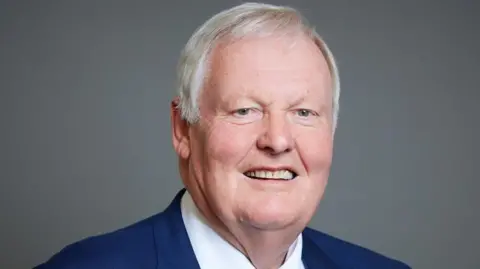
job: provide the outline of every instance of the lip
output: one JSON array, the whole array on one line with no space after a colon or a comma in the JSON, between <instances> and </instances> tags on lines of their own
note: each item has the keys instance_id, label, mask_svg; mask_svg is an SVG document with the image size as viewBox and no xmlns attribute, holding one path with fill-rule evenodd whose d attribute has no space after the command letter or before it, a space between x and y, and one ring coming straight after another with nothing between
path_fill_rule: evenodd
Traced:
<instances>
[{"instance_id":1,"label":"lip","mask_svg":"<svg viewBox=\"0 0 480 269\"><path fill-rule=\"evenodd\" d=\"M252 188L252 189L263 192L267 191L270 192L287 192L291 191L293 187L298 181L296 180L256 180L249 177L243 174L242 175L245 179L246 184Z\"/></svg>"},{"instance_id":2,"label":"lip","mask_svg":"<svg viewBox=\"0 0 480 269\"><path fill-rule=\"evenodd\" d=\"M288 170L292 172L296 173L295 169L293 167L289 166L274 166L276 167L270 166L254 166L256 167L252 167L245 171L245 173L248 172L260 170L269 171L271 171Z\"/></svg>"},{"instance_id":3,"label":"lip","mask_svg":"<svg viewBox=\"0 0 480 269\"><path fill-rule=\"evenodd\" d=\"M254 166L256 167L252 167L247 170L243 172L244 175L249 172L261 170L264 171L270 171L272 172L282 170L287 170L293 173L294 174L294 178L298 176L298 173L293 167L289 166Z\"/></svg>"}]
</instances>

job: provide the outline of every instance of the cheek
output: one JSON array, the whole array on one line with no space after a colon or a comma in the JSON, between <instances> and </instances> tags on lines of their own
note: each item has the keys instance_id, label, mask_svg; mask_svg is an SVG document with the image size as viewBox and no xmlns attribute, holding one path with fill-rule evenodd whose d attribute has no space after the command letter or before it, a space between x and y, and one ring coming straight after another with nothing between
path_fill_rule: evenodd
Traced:
<instances>
[{"instance_id":1,"label":"cheek","mask_svg":"<svg viewBox=\"0 0 480 269\"><path fill-rule=\"evenodd\" d=\"M221 122L212 128L206 141L208 157L215 161L227 166L233 166L238 164L248 153L255 144L255 135L251 126L240 126Z\"/></svg>"},{"instance_id":2,"label":"cheek","mask_svg":"<svg viewBox=\"0 0 480 269\"><path fill-rule=\"evenodd\" d=\"M333 144L332 135L327 131L313 131L311 132L305 132L301 135L297 137L296 142L298 151L301 158L306 168L309 175L315 177L322 175L329 172L332 160L333 150Z\"/></svg>"}]
</instances>

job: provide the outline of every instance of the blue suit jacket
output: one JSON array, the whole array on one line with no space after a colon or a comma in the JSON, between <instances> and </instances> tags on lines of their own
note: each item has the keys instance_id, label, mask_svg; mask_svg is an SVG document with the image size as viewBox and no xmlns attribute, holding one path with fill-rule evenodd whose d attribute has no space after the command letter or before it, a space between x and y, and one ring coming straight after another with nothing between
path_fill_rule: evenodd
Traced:
<instances>
[{"instance_id":1,"label":"blue suit jacket","mask_svg":"<svg viewBox=\"0 0 480 269\"><path fill-rule=\"evenodd\" d=\"M33 269L200 269L184 226L181 213L180 200L186 189L182 189L176 196L170 205L162 212L125 228L106 234L88 238L68 246L45 262ZM400 262L390 259L379 254L306 227L303 233L303 248L302 259L306 269L406 269L410 267Z\"/></svg>"}]
</instances>

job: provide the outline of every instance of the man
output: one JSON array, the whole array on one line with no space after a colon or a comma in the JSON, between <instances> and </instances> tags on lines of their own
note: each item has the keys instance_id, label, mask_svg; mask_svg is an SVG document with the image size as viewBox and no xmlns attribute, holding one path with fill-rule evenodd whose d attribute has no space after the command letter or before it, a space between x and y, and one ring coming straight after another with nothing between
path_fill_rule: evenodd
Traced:
<instances>
[{"instance_id":1,"label":"man","mask_svg":"<svg viewBox=\"0 0 480 269\"><path fill-rule=\"evenodd\" d=\"M231 268L286 269L409 268L405 264L306 227L323 195L329 174L332 158L333 140L337 122L339 93L338 72L330 50L314 30L308 26L297 11L291 8L255 3L246 3L215 15L196 31L187 44L182 54L179 67L179 96L171 104L172 138L179 159L179 170L185 187L164 212L112 233L89 238L68 246L37 269L158 268L197 268L218 269Z\"/></svg>"}]
</instances>

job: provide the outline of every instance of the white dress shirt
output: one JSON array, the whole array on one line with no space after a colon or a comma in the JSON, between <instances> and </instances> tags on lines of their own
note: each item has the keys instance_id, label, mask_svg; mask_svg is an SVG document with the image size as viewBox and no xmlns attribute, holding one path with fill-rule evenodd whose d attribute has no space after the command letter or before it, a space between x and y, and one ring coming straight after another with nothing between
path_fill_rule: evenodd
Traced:
<instances>
[{"instance_id":1,"label":"white dress shirt","mask_svg":"<svg viewBox=\"0 0 480 269\"><path fill-rule=\"evenodd\" d=\"M188 191L182 196L181 207L181 211L186 230L198 262L201 269L256 269L249 260L238 250L220 236L211 228L207 225L205 220L195 205ZM279 269L304 269L302 258L302 236L301 234L290 247L285 262Z\"/></svg>"}]
</instances>

